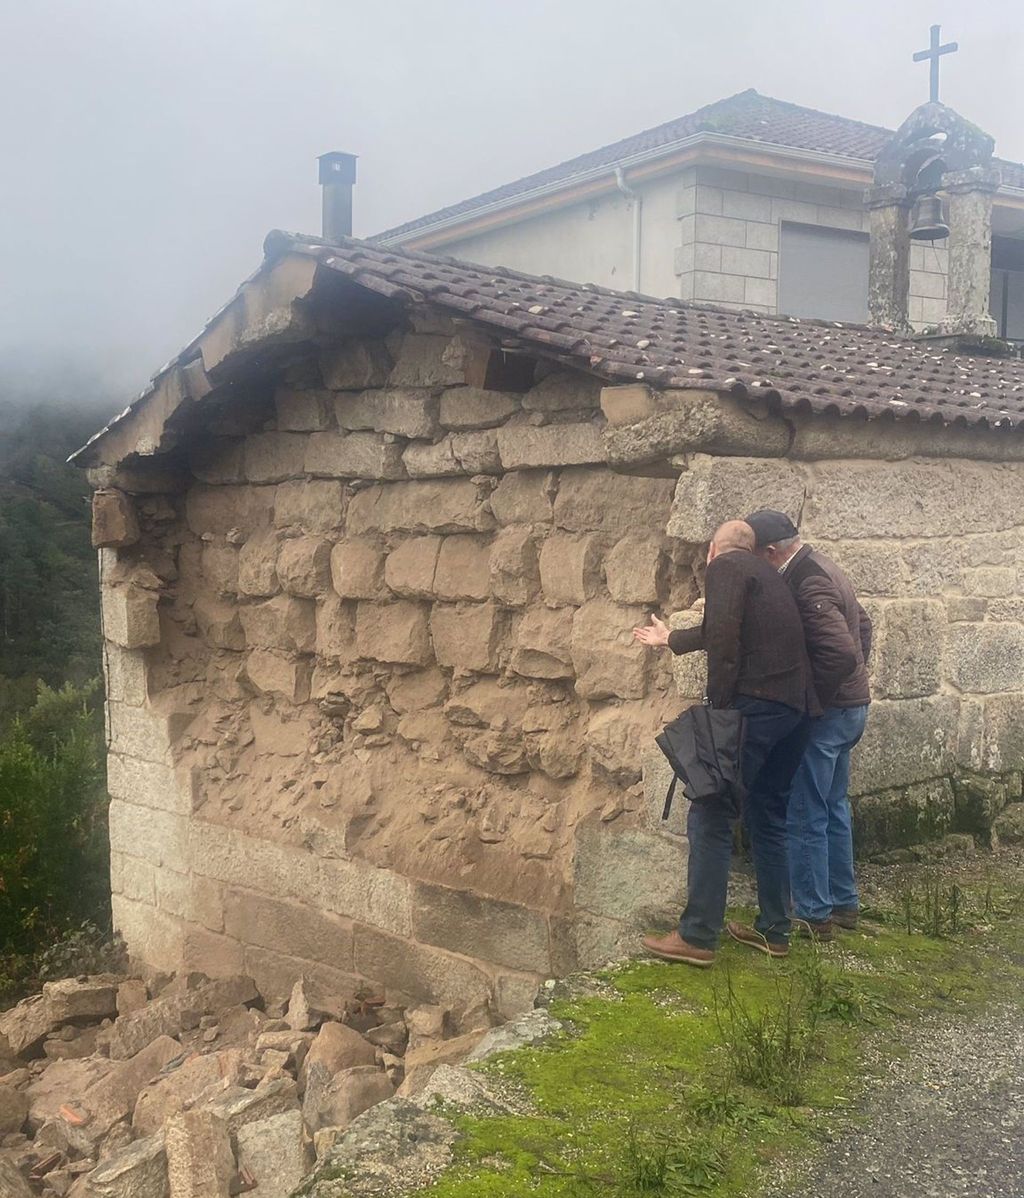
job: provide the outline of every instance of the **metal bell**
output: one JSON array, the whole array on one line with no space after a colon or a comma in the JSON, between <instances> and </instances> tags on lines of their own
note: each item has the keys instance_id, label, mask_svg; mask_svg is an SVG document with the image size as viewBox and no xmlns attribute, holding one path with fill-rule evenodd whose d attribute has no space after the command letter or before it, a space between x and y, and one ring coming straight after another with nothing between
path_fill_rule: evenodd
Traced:
<instances>
[{"instance_id":1,"label":"metal bell","mask_svg":"<svg viewBox=\"0 0 1024 1198\"><path fill-rule=\"evenodd\" d=\"M911 213L909 237L914 240L933 241L943 240L949 236L950 230L945 218L942 200L935 194L919 196L914 203Z\"/></svg>"}]
</instances>

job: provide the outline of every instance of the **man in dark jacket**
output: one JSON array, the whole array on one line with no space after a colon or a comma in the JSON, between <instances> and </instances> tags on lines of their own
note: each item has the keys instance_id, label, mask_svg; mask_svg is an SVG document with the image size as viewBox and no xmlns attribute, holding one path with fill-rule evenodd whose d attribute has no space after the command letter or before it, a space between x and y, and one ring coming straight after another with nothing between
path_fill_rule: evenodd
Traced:
<instances>
[{"instance_id":1,"label":"man in dark jacket","mask_svg":"<svg viewBox=\"0 0 1024 1198\"><path fill-rule=\"evenodd\" d=\"M853 844L848 789L851 751L863 736L870 698L867 664L871 649L872 625L844 573L828 557L801 542L797 528L785 513L762 509L746 519L755 532L756 554L777 569L789 585L802 617L814 691L807 746L793 783L788 816L788 839L793 915L822 939L832 939L834 925L856 927L859 905L853 860Z\"/></svg>"},{"instance_id":2,"label":"man in dark jacket","mask_svg":"<svg viewBox=\"0 0 1024 1198\"><path fill-rule=\"evenodd\" d=\"M707 654L708 674L707 697L715 707L740 709L746 718L741 770L747 793L744 809L756 870L760 910L755 929L730 922L727 930L734 939L776 957L787 955L790 926L787 903L789 886L786 850L786 809L789 786L802 754L805 734L806 656L802 626L793 596L775 569L753 555L754 534L743 521L731 521L717 531L709 549L705 586L704 622L700 628L671 631L654 615L649 626L633 630L636 640L653 647L667 646L678 654L704 649ZM734 818L723 803L691 803L688 819L689 857L687 903L677 930L662 938L645 937L644 948L663 959L707 967L713 962L724 920Z\"/></svg>"}]
</instances>

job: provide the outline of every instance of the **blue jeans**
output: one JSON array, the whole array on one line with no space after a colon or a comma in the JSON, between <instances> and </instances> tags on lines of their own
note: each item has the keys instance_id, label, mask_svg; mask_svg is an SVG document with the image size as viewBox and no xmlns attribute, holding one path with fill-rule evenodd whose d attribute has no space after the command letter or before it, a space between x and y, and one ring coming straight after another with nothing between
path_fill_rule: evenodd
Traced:
<instances>
[{"instance_id":1,"label":"blue jeans","mask_svg":"<svg viewBox=\"0 0 1024 1198\"><path fill-rule=\"evenodd\" d=\"M858 897L853 860L853 843L848 789L851 751L863 735L868 711L867 705L850 708L828 708L822 716L809 722L809 741L793 782L788 815L788 835L792 904L794 916L815 923L829 919L834 908L858 909Z\"/></svg>"},{"instance_id":2,"label":"blue jeans","mask_svg":"<svg viewBox=\"0 0 1024 1198\"><path fill-rule=\"evenodd\" d=\"M801 712L780 703L739 696L734 706L745 714L745 730L741 768L747 795L742 813L749 833L756 874L760 910L755 926L769 941L786 944L790 928L788 909L789 879L786 849L786 811L791 781L802 756L806 735L807 721ZM724 922L735 818L716 803L691 803L688 819L689 856L686 906L679 923L679 935L691 945L709 950L717 948Z\"/></svg>"}]
</instances>

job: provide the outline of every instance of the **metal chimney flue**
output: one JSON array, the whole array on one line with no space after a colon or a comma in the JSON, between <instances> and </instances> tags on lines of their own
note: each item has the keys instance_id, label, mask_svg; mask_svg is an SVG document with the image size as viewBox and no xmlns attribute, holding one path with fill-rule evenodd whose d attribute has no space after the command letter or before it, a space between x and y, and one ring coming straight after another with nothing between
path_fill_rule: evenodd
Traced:
<instances>
[{"instance_id":1,"label":"metal chimney flue","mask_svg":"<svg viewBox=\"0 0 1024 1198\"><path fill-rule=\"evenodd\" d=\"M319 182L322 187L322 236L325 241L335 241L352 235L353 189L356 179L356 155L335 151L318 156Z\"/></svg>"}]
</instances>

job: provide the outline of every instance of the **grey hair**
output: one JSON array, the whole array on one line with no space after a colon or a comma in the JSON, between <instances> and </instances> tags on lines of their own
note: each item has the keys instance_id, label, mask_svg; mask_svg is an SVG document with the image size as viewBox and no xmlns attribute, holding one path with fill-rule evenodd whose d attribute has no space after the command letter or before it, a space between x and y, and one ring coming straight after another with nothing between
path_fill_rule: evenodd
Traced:
<instances>
[{"instance_id":1,"label":"grey hair","mask_svg":"<svg viewBox=\"0 0 1024 1198\"><path fill-rule=\"evenodd\" d=\"M793 536L785 539L772 542L778 549L788 549L797 544L800 540L799 533Z\"/></svg>"}]
</instances>

